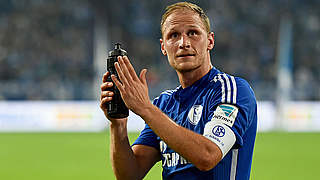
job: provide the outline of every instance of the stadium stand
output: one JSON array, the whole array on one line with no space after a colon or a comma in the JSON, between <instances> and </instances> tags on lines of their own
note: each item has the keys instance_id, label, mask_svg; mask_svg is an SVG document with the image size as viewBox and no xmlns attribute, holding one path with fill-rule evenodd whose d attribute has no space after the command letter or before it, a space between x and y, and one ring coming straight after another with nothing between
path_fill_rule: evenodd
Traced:
<instances>
[{"instance_id":1,"label":"stadium stand","mask_svg":"<svg viewBox=\"0 0 320 180\"><path fill-rule=\"evenodd\" d=\"M93 66L93 26L96 14L104 14L107 23L110 45L120 41L128 52L136 69L149 68L148 78L150 87L150 95L152 99L165 89L174 88L177 84L177 77L168 65L166 58L161 55L159 41L161 36L159 24L163 8L168 4L163 1L152 1L142 0L138 2L128 0L113 2L98 0L91 1L81 0L58 1L28 0L15 1L11 0L1 0L0 8L0 99L7 100L81 100L92 99L96 97L93 89L95 74ZM213 53L213 64L218 68L231 74L243 77L249 81L255 91L258 100L275 100L277 43L280 20L282 16L290 17L293 22L292 61L293 81L292 100L320 100L320 2L315 0L303 1L250 0L242 1L215 1L198 1L199 5L205 8L213 24L212 29L215 33L216 45ZM103 10L105 13L96 13Z\"/></svg>"}]
</instances>

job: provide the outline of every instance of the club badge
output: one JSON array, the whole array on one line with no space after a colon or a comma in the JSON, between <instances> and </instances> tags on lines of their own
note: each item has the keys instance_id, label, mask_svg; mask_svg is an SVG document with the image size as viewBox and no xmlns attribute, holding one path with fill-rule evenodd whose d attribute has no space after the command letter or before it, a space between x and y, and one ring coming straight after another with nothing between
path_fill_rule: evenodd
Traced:
<instances>
[{"instance_id":1,"label":"club badge","mask_svg":"<svg viewBox=\"0 0 320 180\"><path fill-rule=\"evenodd\" d=\"M202 114L203 106L201 105L194 105L190 110L188 114L188 120L191 124L196 125L197 125L201 118Z\"/></svg>"}]
</instances>

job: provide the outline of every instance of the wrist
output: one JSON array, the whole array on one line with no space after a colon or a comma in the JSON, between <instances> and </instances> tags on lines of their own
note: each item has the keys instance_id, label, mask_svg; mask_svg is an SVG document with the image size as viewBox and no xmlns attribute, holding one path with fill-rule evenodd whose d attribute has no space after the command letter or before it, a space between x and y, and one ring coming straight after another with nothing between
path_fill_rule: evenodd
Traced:
<instances>
[{"instance_id":1,"label":"wrist","mask_svg":"<svg viewBox=\"0 0 320 180\"><path fill-rule=\"evenodd\" d=\"M115 119L109 118L110 125L109 123L110 130L111 129L126 129L127 125L127 118Z\"/></svg>"},{"instance_id":2,"label":"wrist","mask_svg":"<svg viewBox=\"0 0 320 180\"><path fill-rule=\"evenodd\" d=\"M110 122L109 126L111 134L115 137L117 137L117 139L125 139L127 136L127 118L123 118L123 119L110 120Z\"/></svg>"},{"instance_id":3,"label":"wrist","mask_svg":"<svg viewBox=\"0 0 320 180\"><path fill-rule=\"evenodd\" d=\"M154 113L157 108L156 106L151 103L149 105L144 108L143 109L138 115L143 119L145 120L145 121L150 119L150 117L154 116Z\"/></svg>"}]
</instances>

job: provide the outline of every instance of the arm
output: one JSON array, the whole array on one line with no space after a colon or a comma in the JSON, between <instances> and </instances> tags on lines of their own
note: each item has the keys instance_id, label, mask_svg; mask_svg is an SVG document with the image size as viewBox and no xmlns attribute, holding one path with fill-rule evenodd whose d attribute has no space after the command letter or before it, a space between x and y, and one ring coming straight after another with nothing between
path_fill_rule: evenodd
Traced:
<instances>
[{"instance_id":1,"label":"arm","mask_svg":"<svg viewBox=\"0 0 320 180\"><path fill-rule=\"evenodd\" d=\"M175 123L171 119L155 106L151 105L151 106L141 113L141 116L161 139L166 142L168 146L185 158L193 164L200 170L205 171L209 170L216 166L222 157L222 153L218 146L202 135L198 134Z\"/></svg>"},{"instance_id":2,"label":"arm","mask_svg":"<svg viewBox=\"0 0 320 180\"><path fill-rule=\"evenodd\" d=\"M222 153L217 145L205 137L180 126L175 123L165 114L150 102L148 94L148 89L145 76L147 70L142 70L138 78L127 57L119 57L119 63L114 64L118 73L121 82L112 75L112 79L120 91L122 97L128 108L142 117L155 133L163 140L175 151L195 165L199 170L208 170L213 168L222 158Z\"/></svg>"},{"instance_id":3,"label":"arm","mask_svg":"<svg viewBox=\"0 0 320 180\"><path fill-rule=\"evenodd\" d=\"M113 170L117 179L142 179L145 175L157 161L159 161L160 156L158 151L152 147L141 145L136 145L131 149L127 135L126 124L122 123L121 125L115 125L113 122L110 126L111 140L110 148L111 152L111 158Z\"/></svg>"},{"instance_id":4,"label":"arm","mask_svg":"<svg viewBox=\"0 0 320 180\"><path fill-rule=\"evenodd\" d=\"M127 118L119 119L115 119L109 118L110 122L110 133L111 139L110 148L112 165L115 175L119 179L142 179L145 175L156 162L160 160L159 152L155 148L141 145L137 145L132 148L130 146L127 133ZM112 93L104 90L113 85L105 81L110 73L106 73L103 78L103 83L101 86L102 93L101 94L101 102L100 106L107 118L107 114L106 108L104 104L112 99Z\"/></svg>"}]
</instances>

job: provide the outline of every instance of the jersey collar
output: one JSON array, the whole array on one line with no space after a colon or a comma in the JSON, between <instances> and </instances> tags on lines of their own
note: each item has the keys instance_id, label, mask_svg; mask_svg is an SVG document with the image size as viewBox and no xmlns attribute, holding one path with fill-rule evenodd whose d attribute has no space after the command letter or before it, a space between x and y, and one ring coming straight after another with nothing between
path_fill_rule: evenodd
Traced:
<instances>
[{"instance_id":1,"label":"jersey collar","mask_svg":"<svg viewBox=\"0 0 320 180\"><path fill-rule=\"evenodd\" d=\"M195 95L199 90L203 89L203 87L207 86L216 74L218 74L220 71L213 67L208 73L194 83L192 85L185 88L182 88L181 84L177 89L175 96L176 99L183 102L189 99Z\"/></svg>"}]
</instances>

